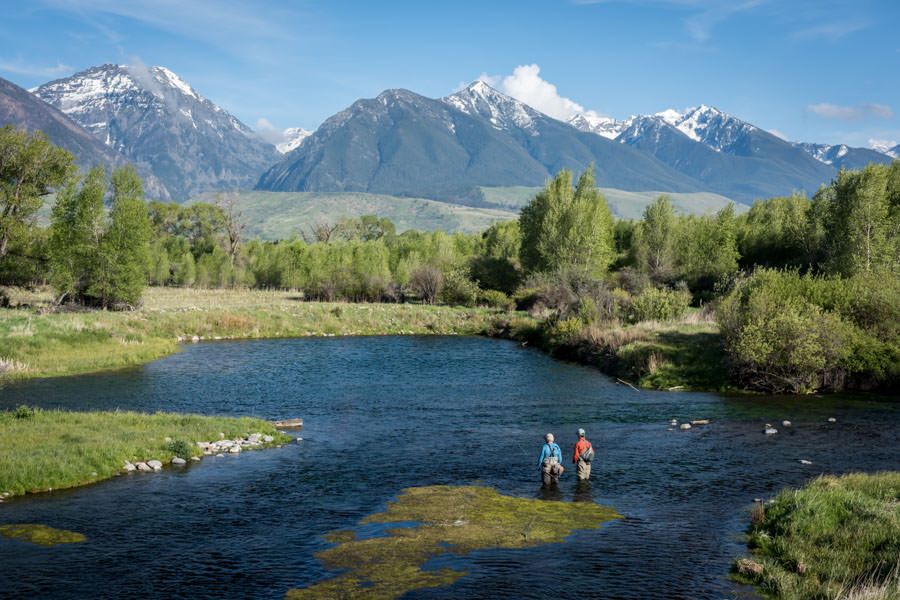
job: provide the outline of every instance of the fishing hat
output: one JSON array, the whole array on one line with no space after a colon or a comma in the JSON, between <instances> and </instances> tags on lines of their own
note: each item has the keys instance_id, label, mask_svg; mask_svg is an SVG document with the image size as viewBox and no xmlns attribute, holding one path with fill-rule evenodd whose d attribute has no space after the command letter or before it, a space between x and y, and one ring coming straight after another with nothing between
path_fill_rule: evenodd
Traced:
<instances>
[{"instance_id":1,"label":"fishing hat","mask_svg":"<svg viewBox=\"0 0 900 600\"><path fill-rule=\"evenodd\" d=\"M580 427L577 431L577 435L580 437L584 437L585 435L585 430L581 428Z\"/></svg>"}]
</instances>

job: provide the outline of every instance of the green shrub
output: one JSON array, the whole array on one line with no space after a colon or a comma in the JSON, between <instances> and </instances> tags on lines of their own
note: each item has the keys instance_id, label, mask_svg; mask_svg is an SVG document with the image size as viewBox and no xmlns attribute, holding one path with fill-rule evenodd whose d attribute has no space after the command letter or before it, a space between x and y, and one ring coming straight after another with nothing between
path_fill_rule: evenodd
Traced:
<instances>
[{"instance_id":1,"label":"green shrub","mask_svg":"<svg viewBox=\"0 0 900 600\"><path fill-rule=\"evenodd\" d=\"M478 300L479 304L495 308L506 310L511 310L515 307L515 303L511 298L501 291L488 289L490 290L481 290L478 295Z\"/></svg>"},{"instance_id":2,"label":"green shrub","mask_svg":"<svg viewBox=\"0 0 900 600\"><path fill-rule=\"evenodd\" d=\"M665 288L661 289L652 287L648 287L631 301L628 320L632 323L650 320L663 321L671 320L682 316L689 306L690 294L684 291Z\"/></svg>"},{"instance_id":3,"label":"green shrub","mask_svg":"<svg viewBox=\"0 0 900 600\"><path fill-rule=\"evenodd\" d=\"M471 279L468 269L464 268L451 269L444 273L444 279L443 288L439 295L441 302L453 306L464 306L471 307L475 306L478 295L479 289L476 283Z\"/></svg>"},{"instance_id":4,"label":"green shrub","mask_svg":"<svg viewBox=\"0 0 900 600\"><path fill-rule=\"evenodd\" d=\"M846 387L871 387L896 381L900 372L900 344L897 333L900 306L896 278L885 277L883 282L860 278L818 277L797 272L762 269L738 283L719 305L716 316L736 376L747 387L766 391L798 393L818 389L842 389Z\"/></svg>"},{"instance_id":5,"label":"green shrub","mask_svg":"<svg viewBox=\"0 0 900 600\"><path fill-rule=\"evenodd\" d=\"M525 317L513 317L509 323L509 329L511 338L520 341L536 344L540 344L542 333L541 329L537 322L533 319Z\"/></svg>"},{"instance_id":6,"label":"green shrub","mask_svg":"<svg viewBox=\"0 0 900 600\"><path fill-rule=\"evenodd\" d=\"M34 409L29 407L25 405L20 405L12 412L14 419L28 419L34 417Z\"/></svg>"},{"instance_id":7,"label":"green shrub","mask_svg":"<svg viewBox=\"0 0 900 600\"><path fill-rule=\"evenodd\" d=\"M586 325L590 325L596 322L599 318L599 311L596 302L590 296L585 296L580 299L576 311L576 315L582 324Z\"/></svg>"},{"instance_id":8,"label":"green shrub","mask_svg":"<svg viewBox=\"0 0 900 600\"><path fill-rule=\"evenodd\" d=\"M189 442L182 439L174 440L168 443L167 448L174 455L186 460L191 458L195 453L194 446Z\"/></svg>"},{"instance_id":9,"label":"green shrub","mask_svg":"<svg viewBox=\"0 0 900 600\"><path fill-rule=\"evenodd\" d=\"M551 350L571 342L582 333L584 325L580 319L573 317L559 319L548 321L545 327L544 337L545 345Z\"/></svg>"}]
</instances>

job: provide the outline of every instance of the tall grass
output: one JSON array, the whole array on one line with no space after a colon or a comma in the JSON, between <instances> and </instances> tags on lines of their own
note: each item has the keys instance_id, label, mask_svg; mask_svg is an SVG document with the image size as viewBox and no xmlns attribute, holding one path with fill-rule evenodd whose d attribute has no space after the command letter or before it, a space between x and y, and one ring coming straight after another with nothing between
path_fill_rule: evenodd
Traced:
<instances>
[{"instance_id":1,"label":"tall grass","mask_svg":"<svg viewBox=\"0 0 900 600\"><path fill-rule=\"evenodd\" d=\"M19 378L63 375L115 368L146 362L173 352L180 341L220 339L355 335L448 334L479 334L497 311L405 304L361 304L305 302L297 292L236 289L213 289L148 288L142 308L133 312L98 311L42 314L32 308L48 301L47 297L38 296L17 300L29 304L31 308L0 309L0 378Z\"/></svg>"},{"instance_id":2,"label":"tall grass","mask_svg":"<svg viewBox=\"0 0 900 600\"><path fill-rule=\"evenodd\" d=\"M765 594L785 600L832 599L851 600L875 600L885 598L900 598L900 579L898 575L900 560L900 472L884 472L871 475L820 476L801 490L785 490L768 506L761 521L752 525L748 540L755 559L759 561L755 570L741 569L745 578L758 585Z\"/></svg>"},{"instance_id":3,"label":"tall grass","mask_svg":"<svg viewBox=\"0 0 900 600\"><path fill-rule=\"evenodd\" d=\"M21 407L17 410L0 412L0 493L22 494L28 492L71 487L109 478L122 470L125 461L159 460L168 463L177 453L177 449L189 445L199 455L195 442L218 440L221 434L230 439L256 432L272 435L278 444L288 439L277 433L273 424L256 418L209 417L197 415L164 413L146 414L122 411L110 412L81 412L51 411Z\"/></svg>"}]
</instances>

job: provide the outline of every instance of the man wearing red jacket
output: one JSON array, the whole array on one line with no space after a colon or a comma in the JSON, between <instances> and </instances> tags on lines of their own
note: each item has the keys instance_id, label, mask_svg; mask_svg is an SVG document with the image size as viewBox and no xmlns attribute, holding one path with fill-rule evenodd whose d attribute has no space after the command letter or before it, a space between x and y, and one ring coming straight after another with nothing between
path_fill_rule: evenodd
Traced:
<instances>
[{"instance_id":1,"label":"man wearing red jacket","mask_svg":"<svg viewBox=\"0 0 900 600\"><path fill-rule=\"evenodd\" d=\"M576 465L577 471L577 479L580 481L589 479L591 468L591 462L594 452L590 442L585 439L585 433L584 429L577 429L578 440L575 445L574 450L573 461Z\"/></svg>"}]
</instances>

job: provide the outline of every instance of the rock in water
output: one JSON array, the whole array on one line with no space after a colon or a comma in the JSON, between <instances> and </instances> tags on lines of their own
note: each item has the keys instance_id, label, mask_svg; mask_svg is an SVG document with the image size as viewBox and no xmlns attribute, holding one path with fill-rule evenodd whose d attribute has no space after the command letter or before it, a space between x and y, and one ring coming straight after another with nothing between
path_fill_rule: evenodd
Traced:
<instances>
[{"instance_id":1,"label":"rock in water","mask_svg":"<svg viewBox=\"0 0 900 600\"><path fill-rule=\"evenodd\" d=\"M812 461L807 460L803 459L799 459L799 461L798 462L803 465L811 465L813 464Z\"/></svg>"},{"instance_id":2,"label":"rock in water","mask_svg":"<svg viewBox=\"0 0 900 600\"><path fill-rule=\"evenodd\" d=\"M143 462L139 462L135 465L137 469L138 470L144 472L149 472L153 470L147 463Z\"/></svg>"},{"instance_id":3,"label":"rock in water","mask_svg":"<svg viewBox=\"0 0 900 600\"><path fill-rule=\"evenodd\" d=\"M827 422L832 423L836 423L837 421L837 419L833 417L829 417L827 420Z\"/></svg>"},{"instance_id":4,"label":"rock in water","mask_svg":"<svg viewBox=\"0 0 900 600\"><path fill-rule=\"evenodd\" d=\"M161 470L163 465L162 465L161 461L157 460L149 460L151 461L147 461L147 466L148 466L155 471L157 471Z\"/></svg>"},{"instance_id":5,"label":"rock in water","mask_svg":"<svg viewBox=\"0 0 900 600\"><path fill-rule=\"evenodd\" d=\"M186 460L182 458L178 457L174 457L171 462L174 465L182 465L186 464Z\"/></svg>"},{"instance_id":6,"label":"rock in water","mask_svg":"<svg viewBox=\"0 0 900 600\"><path fill-rule=\"evenodd\" d=\"M782 426L788 428L786 427L791 427L792 425L791 421L787 420L783 420L782 422Z\"/></svg>"},{"instance_id":7,"label":"rock in water","mask_svg":"<svg viewBox=\"0 0 900 600\"><path fill-rule=\"evenodd\" d=\"M692 425L688 423L684 423L680 425L680 429L683 430L687 430L691 429Z\"/></svg>"},{"instance_id":8,"label":"rock in water","mask_svg":"<svg viewBox=\"0 0 900 600\"><path fill-rule=\"evenodd\" d=\"M778 433L777 429L776 429L772 427L768 427L764 429L764 433L767 435L777 434Z\"/></svg>"}]
</instances>

